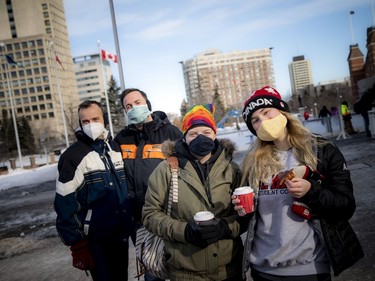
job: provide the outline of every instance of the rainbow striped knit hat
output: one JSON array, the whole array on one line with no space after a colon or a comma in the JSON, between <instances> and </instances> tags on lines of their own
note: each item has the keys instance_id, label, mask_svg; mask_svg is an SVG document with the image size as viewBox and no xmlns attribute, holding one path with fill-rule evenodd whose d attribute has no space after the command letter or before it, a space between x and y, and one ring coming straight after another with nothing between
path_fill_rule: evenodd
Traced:
<instances>
[{"instance_id":1,"label":"rainbow striped knit hat","mask_svg":"<svg viewBox=\"0 0 375 281\"><path fill-rule=\"evenodd\" d=\"M192 126L199 125L204 125L209 127L213 129L216 134L216 124L214 120L214 116L215 108L213 104L198 104L189 109L189 110L185 115L182 121L182 131L184 135Z\"/></svg>"}]
</instances>

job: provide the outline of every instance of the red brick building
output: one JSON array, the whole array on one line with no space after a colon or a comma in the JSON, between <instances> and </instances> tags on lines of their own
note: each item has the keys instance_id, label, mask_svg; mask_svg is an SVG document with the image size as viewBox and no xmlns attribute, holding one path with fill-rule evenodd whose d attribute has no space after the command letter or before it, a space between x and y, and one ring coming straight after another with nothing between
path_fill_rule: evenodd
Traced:
<instances>
[{"instance_id":1,"label":"red brick building","mask_svg":"<svg viewBox=\"0 0 375 281\"><path fill-rule=\"evenodd\" d=\"M361 92L362 94L368 88L373 86L375 74L375 27L373 26L367 29L367 41L366 45L367 51L366 59L364 59L364 56L360 49L359 50L358 44L350 45L350 50L348 60L350 75L352 91L352 103L358 100Z\"/></svg>"}]
</instances>

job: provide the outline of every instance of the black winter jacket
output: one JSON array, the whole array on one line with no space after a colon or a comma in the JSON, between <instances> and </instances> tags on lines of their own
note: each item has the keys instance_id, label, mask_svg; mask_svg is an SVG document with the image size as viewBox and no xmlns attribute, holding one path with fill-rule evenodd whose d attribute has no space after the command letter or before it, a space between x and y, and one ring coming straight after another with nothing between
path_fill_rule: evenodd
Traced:
<instances>
[{"instance_id":1,"label":"black winter jacket","mask_svg":"<svg viewBox=\"0 0 375 281\"><path fill-rule=\"evenodd\" d=\"M181 131L176 127L170 123L165 113L159 111L152 114L153 120L144 124L142 130L138 130L133 124L128 126L117 134L114 140L117 144L117 149L122 152L122 156L124 161L125 170L132 208L132 212L134 219L137 224L141 224L141 214L150 175L159 163L165 159L165 157L161 150L162 143L167 140L179 140L182 136Z\"/></svg>"},{"instance_id":2,"label":"black winter jacket","mask_svg":"<svg viewBox=\"0 0 375 281\"><path fill-rule=\"evenodd\" d=\"M318 148L318 164L317 169L325 178L321 181L310 180L312 186L309 192L303 197L301 201L306 203L316 214L316 218L319 219L324 241L333 271L335 276L339 275L342 271L348 268L364 256L363 250L354 231L348 221L353 215L356 208L355 199L353 193L353 187L349 171L345 160L342 154L334 144L327 144Z\"/></svg>"},{"instance_id":3,"label":"black winter jacket","mask_svg":"<svg viewBox=\"0 0 375 281\"><path fill-rule=\"evenodd\" d=\"M325 246L329 257L331 267L335 276L339 275L342 271L348 268L364 256L362 248L355 234L348 221L353 215L356 207L352 184L346 162L342 154L336 146L330 142L322 146L319 146L317 153L318 159L317 171L323 176L323 179L319 177L310 178L311 187L308 193L299 200L308 205L314 215L314 228L322 242ZM251 250L256 226L257 208L257 197L256 195L255 210L250 220L245 246L245 253L243 263L244 275L251 264L247 258Z\"/></svg>"}]
</instances>

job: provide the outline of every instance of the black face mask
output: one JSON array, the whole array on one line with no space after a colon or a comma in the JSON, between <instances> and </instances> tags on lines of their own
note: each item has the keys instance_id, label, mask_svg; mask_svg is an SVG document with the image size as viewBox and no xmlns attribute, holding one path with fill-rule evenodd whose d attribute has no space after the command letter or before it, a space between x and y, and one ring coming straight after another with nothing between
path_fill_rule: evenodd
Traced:
<instances>
[{"instance_id":1,"label":"black face mask","mask_svg":"<svg viewBox=\"0 0 375 281\"><path fill-rule=\"evenodd\" d=\"M194 139L190 142L189 147L190 152L198 156L202 156L202 157L207 155L215 148L215 144L213 140L212 139L201 134Z\"/></svg>"}]
</instances>

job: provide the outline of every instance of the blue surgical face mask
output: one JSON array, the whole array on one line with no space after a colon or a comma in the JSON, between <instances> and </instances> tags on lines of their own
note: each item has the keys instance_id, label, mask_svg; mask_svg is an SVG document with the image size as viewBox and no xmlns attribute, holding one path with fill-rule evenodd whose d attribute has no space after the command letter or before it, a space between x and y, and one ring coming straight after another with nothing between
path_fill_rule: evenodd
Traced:
<instances>
[{"instance_id":1,"label":"blue surgical face mask","mask_svg":"<svg viewBox=\"0 0 375 281\"><path fill-rule=\"evenodd\" d=\"M129 119L129 124L144 124L147 118L151 113L148 109L147 105L140 105L138 106L133 106L127 113L127 115Z\"/></svg>"}]
</instances>

